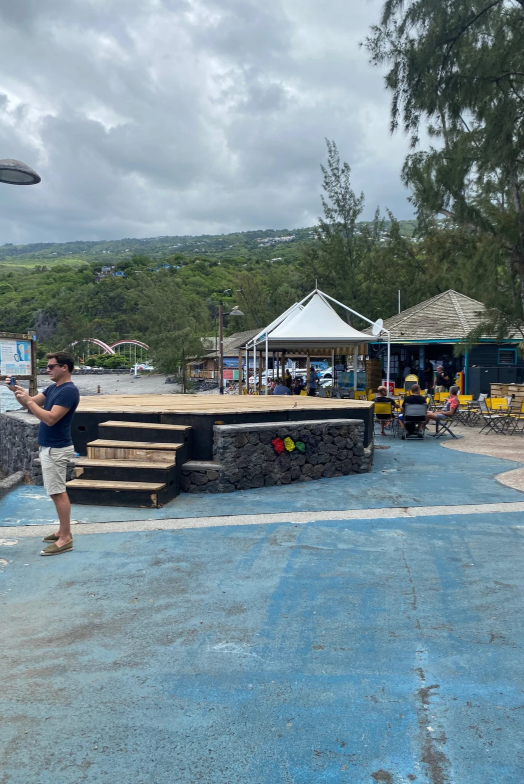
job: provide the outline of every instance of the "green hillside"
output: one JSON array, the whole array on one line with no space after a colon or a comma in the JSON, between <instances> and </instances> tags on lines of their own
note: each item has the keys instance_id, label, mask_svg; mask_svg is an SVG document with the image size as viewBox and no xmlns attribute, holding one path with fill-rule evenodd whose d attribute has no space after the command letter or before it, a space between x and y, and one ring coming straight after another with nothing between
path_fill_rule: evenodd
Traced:
<instances>
[{"instance_id":1,"label":"green hillside","mask_svg":"<svg viewBox=\"0 0 524 784\"><path fill-rule=\"evenodd\" d=\"M265 261L280 256L289 260L296 258L299 252L298 245L314 240L314 227L307 228L251 231L220 235L182 236L167 236L139 239L128 238L108 241L78 241L62 243L36 243L25 245L4 244L0 249L0 266L9 265L20 267L51 267L57 264L79 264L95 262L110 265L119 263L135 255L145 255L152 259L161 259L179 253L193 257L199 256L220 260L230 257L239 258L243 256ZM406 236L412 236L415 221L404 221L399 223L402 231ZM294 236L293 241L278 243L276 238Z\"/></svg>"},{"instance_id":2,"label":"green hillside","mask_svg":"<svg viewBox=\"0 0 524 784\"><path fill-rule=\"evenodd\" d=\"M127 338L143 340L152 347L155 366L174 374L185 358L197 356L202 346L200 337L217 334L219 302L223 302L226 315L235 305L242 313L241 318L225 317L226 334L265 326L316 286L373 320L396 314L400 289L404 309L450 288L498 306L497 292L506 290L506 268L499 266L490 269L484 245L471 232L438 220L428 227L424 236L412 237L413 223L385 223L379 218L372 224L358 223L348 235L343 234L338 224L324 224L317 238L313 229L249 232L217 236L159 238L92 243L45 244L17 247L3 245L0 263L0 331L15 332L36 331L40 358L48 351L70 346L76 339L97 338L108 343ZM352 322L357 327L367 326L355 317Z\"/></svg>"}]
</instances>

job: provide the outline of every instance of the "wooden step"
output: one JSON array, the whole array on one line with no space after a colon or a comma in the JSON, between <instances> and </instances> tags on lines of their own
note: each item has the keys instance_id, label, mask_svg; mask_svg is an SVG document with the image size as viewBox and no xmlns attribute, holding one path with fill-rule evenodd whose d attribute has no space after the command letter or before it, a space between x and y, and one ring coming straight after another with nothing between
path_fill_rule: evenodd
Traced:
<instances>
[{"instance_id":1,"label":"wooden step","mask_svg":"<svg viewBox=\"0 0 524 784\"><path fill-rule=\"evenodd\" d=\"M68 487L80 487L84 488L88 487L94 489L131 490L144 490L150 492L157 492L165 487L165 483L151 482L140 482L101 480L88 480L74 479L66 483Z\"/></svg>"},{"instance_id":2,"label":"wooden step","mask_svg":"<svg viewBox=\"0 0 524 784\"><path fill-rule=\"evenodd\" d=\"M180 482L179 476L180 472L172 458L170 462L161 463L150 461L96 459L84 458L77 461L75 465L75 474L77 478L89 480L107 480L136 482L134 481L165 483L172 497L178 494Z\"/></svg>"},{"instance_id":3,"label":"wooden step","mask_svg":"<svg viewBox=\"0 0 524 784\"><path fill-rule=\"evenodd\" d=\"M157 450L165 450L175 452L183 446L179 443L146 442L142 441L121 441L105 439L97 439L88 443L88 446L112 447L139 448L145 448Z\"/></svg>"},{"instance_id":4,"label":"wooden step","mask_svg":"<svg viewBox=\"0 0 524 784\"><path fill-rule=\"evenodd\" d=\"M127 421L108 420L99 424L98 429L98 434L101 439L113 439L129 441L141 441L167 443L188 443L192 428L186 425L173 424L150 423Z\"/></svg>"},{"instance_id":5,"label":"wooden step","mask_svg":"<svg viewBox=\"0 0 524 784\"><path fill-rule=\"evenodd\" d=\"M75 467L100 466L100 467L119 468L145 469L152 468L158 470L168 469L176 465L175 461L171 459L170 462L162 463L160 466L153 461L139 461L125 460L101 459L81 458L75 462Z\"/></svg>"},{"instance_id":6,"label":"wooden step","mask_svg":"<svg viewBox=\"0 0 524 784\"><path fill-rule=\"evenodd\" d=\"M109 421L103 422L98 426L127 427L131 427L139 429L147 429L173 431L190 431L192 427L184 425L173 425L157 423L150 423L127 421L121 421L111 420Z\"/></svg>"},{"instance_id":7,"label":"wooden step","mask_svg":"<svg viewBox=\"0 0 524 784\"><path fill-rule=\"evenodd\" d=\"M66 483L67 491L72 504L80 504L137 507L158 508L168 501L172 496L166 484L161 482L138 482L99 480L75 479Z\"/></svg>"},{"instance_id":8,"label":"wooden step","mask_svg":"<svg viewBox=\"0 0 524 784\"><path fill-rule=\"evenodd\" d=\"M142 461L160 463L185 462L186 456L186 445L182 444L130 441L121 441L98 439L87 444L87 455L88 459Z\"/></svg>"}]
</instances>

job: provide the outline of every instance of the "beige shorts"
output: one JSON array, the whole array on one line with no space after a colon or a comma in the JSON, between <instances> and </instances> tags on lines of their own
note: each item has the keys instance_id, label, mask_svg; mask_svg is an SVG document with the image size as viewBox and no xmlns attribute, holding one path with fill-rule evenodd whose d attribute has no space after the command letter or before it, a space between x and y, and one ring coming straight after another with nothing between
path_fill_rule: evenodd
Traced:
<instances>
[{"instance_id":1,"label":"beige shorts","mask_svg":"<svg viewBox=\"0 0 524 784\"><path fill-rule=\"evenodd\" d=\"M68 447L58 448L40 447L39 454L42 470L44 486L49 496L66 492L66 480L68 463L74 459L75 455L75 450L73 445Z\"/></svg>"}]
</instances>

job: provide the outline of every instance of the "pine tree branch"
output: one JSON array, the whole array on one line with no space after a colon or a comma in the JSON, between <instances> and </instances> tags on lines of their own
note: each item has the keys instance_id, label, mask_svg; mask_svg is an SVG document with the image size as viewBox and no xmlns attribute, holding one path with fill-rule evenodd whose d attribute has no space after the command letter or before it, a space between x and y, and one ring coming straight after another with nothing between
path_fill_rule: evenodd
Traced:
<instances>
[{"instance_id":1,"label":"pine tree branch","mask_svg":"<svg viewBox=\"0 0 524 784\"><path fill-rule=\"evenodd\" d=\"M439 86L441 85L444 77L444 69L455 45L461 39L471 26L475 24L482 16L494 8L504 3L504 0L493 0L493 2L483 9L477 14L466 24L462 28L451 40L443 59L439 71Z\"/></svg>"},{"instance_id":2,"label":"pine tree branch","mask_svg":"<svg viewBox=\"0 0 524 784\"><path fill-rule=\"evenodd\" d=\"M466 24L462 28L453 38L450 43L448 50L444 58L444 65L454 46L467 31L474 24L485 14L494 8L504 3L504 0L495 0L477 14Z\"/></svg>"}]
</instances>

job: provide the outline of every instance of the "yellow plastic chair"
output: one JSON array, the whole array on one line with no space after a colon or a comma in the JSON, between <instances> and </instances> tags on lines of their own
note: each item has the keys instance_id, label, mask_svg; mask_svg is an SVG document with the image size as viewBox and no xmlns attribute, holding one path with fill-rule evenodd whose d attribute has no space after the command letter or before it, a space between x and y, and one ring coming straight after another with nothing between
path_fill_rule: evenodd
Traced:
<instances>
[{"instance_id":1,"label":"yellow plastic chair","mask_svg":"<svg viewBox=\"0 0 524 784\"><path fill-rule=\"evenodd\" d=\"M473 400L473 395L458 395L459 401L462 405Z\"/></svg>"},{"instance_id":2,"label":"yellow plastic chair","mask_svg":"<svg viewBox=\"0 0 524 784\"><path fill-rule=\"evenodd\" d=\"M392 403L379 403L375 402L374 412L375 414L375 422L381 424L385 421L384 420L380 420L377 415L384 415L389 417L389 420L387 420L387 424L391 426L391 431L394 438L398 429L398 421L394 415L393 411L393 407Z\"/></svg>"},{"instance_id":3,"label":"yellow plastic chair","mask_svg":"<svg viewBox=\"0 0 524 784\"><path fill-rule=\"evenodd\" d=\"M301 390L300 392L300 396L307 396L307 392L305 390Z\"/></svg>"},{"instance_id":4,"label":"yellow plastic chair","mask_svg":"<svg viewBox=\"0 0 524 784\"><path fill-rule=\"evenodd\" d=\"M405 394L405 389L403 388L395 388L394 390L394 394L395 396L399 396Z\"/></svg>"},{"instance_id":5,"label":"yellow plastic chair","mask_svg":"<svg viewBox=\"0 0 524 784\"><path fill-rule=\"evenodd\" d=\"M436 403L440 402L442 393L438 392L435 392L433 398L435 403Z\"/></svg>"},{"instance_id":6,"label":"yellow plastic chair","mask_svg":"<svg viewBox=\"0 0 524 784\"><path fill-rule=\"evenodd\" d=\"M487 407L493 410L497 410L504 409L508 408L508 403L506 398L487 398L486 403Z\"/></svg>"}]
</instances>

